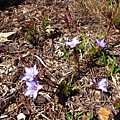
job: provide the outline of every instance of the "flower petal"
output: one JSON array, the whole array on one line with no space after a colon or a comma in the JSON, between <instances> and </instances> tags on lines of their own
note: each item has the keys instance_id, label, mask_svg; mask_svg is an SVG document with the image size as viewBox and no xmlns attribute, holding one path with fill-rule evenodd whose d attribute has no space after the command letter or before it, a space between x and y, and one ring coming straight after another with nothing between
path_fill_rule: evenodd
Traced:
<instances>
[{"instance_id":1,"label":"flower petal","mask_svg":"<svg viewBox=\"0 0 120 120\"><path fill-rule=\"evenodd\" d=\"M99 89L103 90L101 91L103 92L107 92L107 89L105 87L101 86L99 86Z\"/></svg>"},{"instance_id":2,"label":"flower petal","mask_svg":"<svg viewBox=\"0 0 120 120\"><path fill-rule=\"evenodd\" d=\"M103 38L100 42L97 38L96 43L99 47L105 47L106 43L106 41L105 43Z\"/></svg>"},{"instance_id":3,"label":"flower petal","mask_svg":"<svg viewBox=\"0 0 120 120\"><path fill-rule=\"evenodd\" d=\"M32 87L28 87L27 86L26 91L32 90L30 91L33 91Z\"/></svg>"},{"instance_id":4,"label":"flower petal","mask_svg":"<svg viewBox=\"0 0 120 120\"><path fill-rule=\"evenodd\" d=\"M72 42L65 42L67 46L68 44L70 47Z\"/></svg>"},{"instance_id":5,"label":"flower petal","mask_svg":"<svg viewBox=\"0 0 120 120\"><path fill-rule=\"evenodd\" d=\"M67 42L65 42L65 44L70 46L70 48L72 48L76 47L77 44L81 43L81 41L79 41L78 37L74 37L71 41Z\"/></svg>"},{"instance_id":6,"label":"flower petal","mask_svg":"<svg viewBox=\"0 0 120 120\"><path fill-rule=\"evenodd\" d=\"M36 63L34 66L34 75L36 75L40 72L36 69Z\"/></svg>"},{"instance_id":7,"label":"flower petal","mask_svg":"<svg viewBox=\"0 0 120 120\"><path fill-rule=\"evenodd\" d=\"M74 37L73 39L73 43L78 44L82 42L80 41L79 41L78 37Z\"/></svg>"},{"instance_id":8,"label":"flower petal","mask_svg":"<svg viewBox=\"0 0 120 120\"><path fill-rule=\"evenodd\" d=\"M27 68L29 67L25 67L25 72L29 74L31 74L32 73L31 68L32 67Z\"/></svg>"},{"instance_id":9,"label":"flower petal","mask_svg":"<svg viewBox=\"0 0 120 120\"><path fill-rule=\"evenodd\" d=\"M98 84L100 85L104 85L105 86L106 85L105 81L106 83L106 79L104 78L102 78L99 82Z\"/></svg>"},{"instance_id":10,"label":"flower petal","mask_svg":"<svg viewBox=\"0 0 120 120\"><path fill-rule=\"evenodd\" d=\"M36 88L39 90L43 88L42 85L40 85Z\"/></svg>"},{"instance_id":11,"label":"flower petal","mask_svg":"<svg viewBox=\"0 0 120 120\"><path fill-rule=\"evenodd\" d=\"M25 97L26 96L29 96L31 94L31 90L28 90L24 92Z\"/></svg>"},{"instance_id":12,"label":"flower petal","mask_svg":"<svg viewBox=\"0 0 120 120\"><path fill-rule=\"evenodd\" d=\"M94 83L95 85L96 83L96 81L94 77L92 80Z\"/></svg>"},{"instance_id":13,"label":"flower petal","mask_svg":"<svg viewBox=\"0 0 120 120\"><path fill-rule=\"evenodd\" d=\"M26 85L30 87L33 87L34 85L34 83L32 82L26 82Z\"/></svg>"},{"instance_id":14,"label":"flower petal","mask_svg":"<svg viewBox=\"0 0 120 120\"><path fill-rule=\"evenodd\" d=\"M32 80L34 79L30 76L24 76L24 78L23 76L21 80L26 80L31 81L32 78Z\"/></svg>"},{"instance_id":15,"label":"flower petal","mask_svg":"<svg viewBox=\"0 0 120 120\"><path fill-rule=\"evenodd\" d=\"M35 91L33 94L33 98L36 99L38 91Z\"/></svg>"}]
</instances>

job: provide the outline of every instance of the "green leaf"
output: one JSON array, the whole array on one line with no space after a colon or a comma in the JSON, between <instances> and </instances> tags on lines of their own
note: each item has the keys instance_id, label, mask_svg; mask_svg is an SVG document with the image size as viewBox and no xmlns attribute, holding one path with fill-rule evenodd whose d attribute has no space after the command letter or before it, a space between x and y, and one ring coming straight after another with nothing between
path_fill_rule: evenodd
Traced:
<instances>
[{"instance_id":1,"label":"green leaf","mask_svg":"<svg viewBox=\"0 0 120 120\"><path fill-rule=\"evenodd\" d=\"M118 68L115 69L115 74L120 71L120 67Z\"/></svg>"},{"instance_id":2,"label":"green leaf","mask_svg":"<svg viewBox=\"0 0 120 120\"><path fill-rule=\"evenodd\" d=\"M46 30L48 23L48 16L44 16L44 18L42 20L42 28L41 33L42 37L45 37L46 35Z\"/></svg>"},{"instance_id":3,"label":"green leaf","mask_svg":"<svg viewBox=\"0 0 120 120\"><path fill-rule=\"evenodd\" d=\"M113 74L114 70L114 69L115 65L114 67L115 62L114 64L114 59L112 59L109 55L108 58L110 62L111 73Z\"/></svg>"},{"instance_id":4,"label":"green leaf","mask_svg":"<svg viewBox=\"0 0 120 120\"><path fill-rule=\"evenodd\" d=\"M115 106L117 106L115 107L119 109L120 107L120 101L117 101Z\"/></svg>"},{"instance_id":5,"label":"green leaf","mask_svg":"<svg viewBox=\"0 0 120 120\"><path fill-rule=\"evenodd\" d=\"M100 33L99 32L98 37L99 40L104 38L104 33Z\"/></svg>"},{"instance_id":6,"label":"green leaf","mask_svg":"<svg viewBox=\"0 0 120 120\"><path fill-rule=\"evenodd\" d=\"M92 120L93 116L92 113L90 113L89 120Z\"/></svg>"},{"instance_id":7,"label":"green leaf","mask_svg":"<svg viewBox=\"0 0 120 120\"><path fill-rule=\"evenodd\" d=\"M84 86L74 86L72 89L73 91L76 90L84 88Z\"/></svg>"},{"instance_id":8,"label":"green leaf","mask_svg":"<svg viewBox=\"0 0 120 120\"><path fill-rule=\"evenodd\" d=\"M72 120L72 115L71 115L66 112L65 111L65 115L67 119L68 120Z\"/></svg>"},{"instance_id":9,"label":"green leaf","mask_svg":"<svg viewBox=\"0 0 120 120\"><path fill-rule=\"evenodd\" d=\"M65 85L63 92L64 90L64 94L68 97L69 96L71 92L71 88L70 87L66 87Z\"/></svg>"},{"instance_id":10,"label":"green leaf","mask_svg":"<svg viewBox=\"0 0 120 120\"><path fill-rule=\"evenodd\" d=\"M120 23L120 18L119 18L115 20L115 22Z\"/></svg>"},{"instance_id":11,"label":"green leaf","mask_svg":"<svg viewBox=\"0 0 120 120\"><path fill-rule=\"evenodd\" d=\"M70 54L71 54L73 50L66 51L64 43L63 43L62 47L64 55L64 59L67 60L68 59Z\"/></svg>"},{"instance_id":12,"label":"green leaf","mask_svg":"<svg viewBox=\"0 0 120 120\"><path fill-rule=\"evenodd\" d=\"M75 120L78 120L79 116L83 114L85 112L83 111L80 112L76 115Z\"/></svg>"},{"instance_id":13,"label":"green leaf","mask_svg":"<svg viewBox=\"0 0 120 120\"><path fill-rule=\"evenodd\" d=\"M104 53L105 52L101 52L103 57L104 65L107 65L107 62L106 57Z\"/></svg>"},{"instance_id":14,"label":"green leaf","mask_svg":"<svg viewBox=\"0 0 120 120\"><path fill-rule=\"evenodd\" d=\"M80 47L77 47L77 50L82 50L83 51L85 47L85 45L86 44L82 43L78 46Z\"/></svg>"},{"instance_id":15,"label":"green leaf","mask_svg":"<svg viewBox=\"0 0 120 120\"><path fill-rule=\"evenodd\" d=\"M111 73L110 73L106 75L108 76L106 77L111 77Z\"/></svg>"}]
</instances>

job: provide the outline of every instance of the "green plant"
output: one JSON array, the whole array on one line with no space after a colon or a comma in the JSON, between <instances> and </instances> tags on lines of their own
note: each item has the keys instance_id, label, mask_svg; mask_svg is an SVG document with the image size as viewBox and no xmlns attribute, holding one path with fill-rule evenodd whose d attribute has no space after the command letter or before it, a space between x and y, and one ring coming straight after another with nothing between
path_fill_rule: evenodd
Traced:
<instances>
[{"instance_id":1,"label":"green plant","mask_svg":"<svg viewBox=\"0 0 120 120\"><path fill-rule=\"evenodd\" d=\"M88 119L88 120L92 120L93 118L93 114L91 112L90 115Z\"/></svg>"},{"instance_id":2,"label":"green plant","mask_svg":"<svg viewBox=\"0 0 120 120\"><path fill-rule=\"evenodd\" d=\"M41 36L44 38L46 38L46 31L48 24L48 16L44 16L42 20L42 24L41 28L42 26L41 31Z\"/></svg>"},{"instance_id":3,"label":"green plant","mask_svg":"<svg viewBox=\"0 0 120 120\"><path fill-rule=\"evenodd\" d=\"M82 111L80 112L76 115L75 116L70 114L66 112L64 112L67 120L79 120L80 116L86 112L87 111ZM92 120L93 118L93 116L91 112L89 116L89 117L84 120Z\"/></svg>"},{"instance_id":4,"label":"green plant","mask_svg":"<svg viewBox=\"0 0 120 120\"><path fill-rule=\"evenodd\" d=\"M72 115L66 112L64 112L67 120L79 120L79 117L86 111L82 111L78 113L75 117Z\"/></svg>"},{"instance_id":5,"label":"green plant","mask_svg":"<svg viewBox=\"0 0 120 120\"><path fill-rule=\"evenodd\" d=\"M109 56L108 57L109 62L110 74L108 74L108 77L113 76L120 75L119 73L120 71L120 67L115 67L115 63L114 54L112 58Z\"/></svg>"},{"instance_id":6,"label":"green plant","mask_svg":"<svg viewBox=\"0 0 120 120\"><path fill-rule=\"evenodd\" d=\"M63 42L62 46L62 50L64 54L63 55L65 60L67 61L69 58L70 53L71 54L73 50L71 50L71 49L67 51L65 47L65 44Z\"/></svg>"},{"instance_id":7,"label":"green plant","mask_svg":"<svg viewBox=\"0 0 120 120\"><path fill-rule=\"evenodd\" d=\"M118 109L120 109L120 98L119 97L117 98L116 99L114 103L114 106Z\"/></svg>"},{"instance_id":8,"label":"green plant","mask_svg":"<svg viewBox=\"0 0 120 120\"><path fill-rule=\"evenodd\" d=\"M107 64L107 55L104 55L106 54L102 51L99 51L97 54L98 57L99 55L97 62L95 63L99 66L106 66Z\"/></svg>"},{"instance_id":9,"label":"green plant","mask_svg":"<svg viewBox=\"0 0 120 120\"><path fill-rule=\"evenodd\" d=\"M73 54L74 68L75 71L78 72L79 72L79 49L78 51L77 47L82 41L79 40L78 36L74 37L72 40L66 41L65 42L66 46L69 46L71 50L73 50L72 54Z\"/></svg>"},{"instance_id":10,"label":"green plant","mask_svg":"<svg viewBox=\"0 0 120 120\"><path fill-rule=\"evenodd\" d=\"M77 79L77 75L76 77L74 73L73 73L70 79L69 79L65 82L66 81L62 81L62 83L60 85L62 89L65 96L68 97L70 96L73 91L74 91L74 94L77 89L73 89L73 85Z\"/></svg>"},{"instance_id":11,"label":"green plant","mask_svg":"<svg viewBox=\"0 0 120 120\"><path fill-rule=\"evenodd\" d=\"M81 59L84 58L85 58L86 54L89 52L90 42L89 42L85 33L82 33L79 37L82 42L78 45L76 49L79 51Z\"/></svg>"},{"instance_id":12,"label":"green plant","mask_svg":"<svg viewBox=\"0 0 120 120\"><path fill-rule=\"evenodd\" d=\"M118 109L120 109L120 101L116 101L115 107Z\"/></svg>"},{"instance_id":13,"label":"green plant","mask_svg":"<svg viewBox=\"0 0 120 120\"><path fill-rule=\"evenodd\" d=\"M72 88L73 92L74 90L78 90L86 87L91 87L91 85L89 84L85 84L87 85L77 86L73 86Z\"/></svg>"},{"instance_id":14,"label":"green plant","mask_svg":"<svg viewBox=\"0 0 120 120\"><path fill-rule=\"evenodd\" d=\"M38 41L37 42L36 34L38 34L36 27L36 23L31 21L25 21L24 23L20 23L21 29L21 30L25 35L26 33L25 38L25 40L29 42L30 44L37 45Z\"/></svg>"},{"instance_id":15,"label":"green plant","mask_svg":"<svg viewBox=\"0 0 120 120\"><path fill-rule=\"evenodd\" d=\"M85 57L91 59L89 60L95 61L96 65L99 66L106 66L107 64L107 55L103 48L99 48L99 47L92 44L89 44L88 49L87 51L86 49L85 56Z\"/></svg>"},{"instance_id":16,"label":"green plant","mask_svg":"<svg viewBox=\"0 0 120 120\"><path fill-rule=\"evenodd\" d=\"M37 43L36 38L36 36L35 36L37 32L36 28L36 24L34 23L29 26L27 35L25 36L25 40L29 42L34 45Z\"/></svg>"}]
</instances>

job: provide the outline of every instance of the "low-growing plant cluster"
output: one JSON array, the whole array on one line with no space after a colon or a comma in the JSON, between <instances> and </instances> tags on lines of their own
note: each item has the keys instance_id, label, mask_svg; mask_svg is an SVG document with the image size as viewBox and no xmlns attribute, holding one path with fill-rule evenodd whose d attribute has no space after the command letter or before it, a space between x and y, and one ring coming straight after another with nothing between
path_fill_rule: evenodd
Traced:
<instances>
[{"instance_id":1,"label":"low-growing plant cluster","mask_svg":"<svg viewBox=\"0 0 120 120\"><path fill-rule=\"evenodd\" d=\"M78 7L75 8L79 10L79 5L82 10L81 14L87 14L98 17L99 19L103 18L105 21L104 25L106 26L106 30L101 32L96 36L94 40L90 41L88 36L86 32L84 32L77 26L76 22L73 18L68 6L65 7L65 11L63 17L64 22L65 24L65 28L68 33L69 39L64 38L64 33L58 33L59 28L49 32L49 16L45 15L42 19L41 23L41 27L38 31L36 22L27 21L20 23L21 29L21 33L25 33L24 40L33 45L34 46L39 46L40 42L39 39L42 39L43 44L42 49L45 57L47 53L47 49L52 49L52 53L56 54L52 59L61 60L66 63L66 66L72 68L69 76L62 80L53 75L49 72L48 73L50 76L48 84L52 83L55 88L51 97L58 96L59 100L61 104L65 105L65 102L62 101L63 99L66 100L70 97L78 94L80 90L85 89L89 89L93 91L99 92L99 95L111 95L112 91L109 85L109 83L111 80L116 91L120 91L119 85L117 85L117 81L120 76L120 66L117 66L117 64L114 52L110 53L109 51L109 46L108 37L110 30L114 28L114 30L119 29L117 28L120 24L120 0L102 0L98 1L94 0L76 0ZM21 54L18 61L24 65L24 73L20 75L20 80L22 85L24 84L24 88L23 94L26 98L31 100L36 101L37 98L40 92L44 89L44 85L40 82L41 76L42 76L42 81L46 80L44 74L43 77L40 73L38 65L35 63L29 64ZM89 68L89 62L92 63L90 67L96 66L98 68L103 68L107 69L107 74L102 75L102 77L91 77L88 84L84 83L80 85L77 85L77 82L82 80L81 72L82 74L81 66L83 60ZM73 115L66 110L62 108L67 120L79 120L81 116L85 113L89 112L89 116L86 117L85 120L92 120L94 117L94 113L86 109L80 110L77 114ZM118 93L118 98L115 98L114 104L114 108L120 110L120 97ZM58 49L62 54L60 57L55 53L55 44L58 43L61 45ZM49 67L44 63L41 58L37 57L44 67L49 71ZM51 48L47 47L48 39L49 37L51 40ZM93 70L87 69L90 71L84 72L86 77L87 72L92 75ZM61 41L57 42L54 40L59 36L61 39ZM109 116L107 119L100 119L103 120L108 120ZM51 80L53 77L54 81ZM62 67L58 65L59 68ZM74 29L75 33L72 30Z\"/></svg>"},{"instance_id":2,"label":"low-growing plant cluster","mask_svg":"<svg viewBox=\"0 0 120 120\"><path fill-rule=\"evenodd\" d=\"M107 88L107 83L108 83L110 79L112 79L115 86L116 86L116 77L120 76L120 67L116 66L116 62L114 57L114 53L110 54L106 51L107 45L108 47L107 39L107 35L109 32L111 27L115 25L116 23L119 24L119 20L120 18L118 10L119 10L119 1L104 1L106 0L100 1L96 1L92 0L88 1L81 1L79 0L79 3L83 3L81 4L88 10L90 14L96 14L95 10L98 9L98 13L97 14L100 17L106 16L106 19L107 29L102 36L102 37L97 36L98 39L96 39L95 43L90 42L87 42L88 40L85 33L81 33L81 31L77 26L74 20L73 19L68 7L67 5L66 10L66 14L65 12L63 19L64 17L65 24L67 29L70 34L70 40L67 40L62 37L63 40L61 44L62 44L63 57L65 61L72 62L68 60L71 56L74 61L70 64L74 63L74 68L71 75L71 78L68 78L68 81L62 81L60 84L54 83L57 84L58 89L56 93L59 97L61 97L61 93L67 98L77 91L86 87L90 89L94 89L99 90L104 94L105 93L109 93L109 91ZM81 86L77 86L73 84L80 79L79 75L81 71L80 66L80 59L88 59L94 63L97 67L106 67L109 69L109 73L103 76L103 78L91 78L90 84L86 84ZM26 89L24 93L25 96L29 96L34 98L35 99L36 99L38 92L44 87L38 83L39 72L37 71L36 64L32 67L28 66L25 66L25 71L24 76L20 79L26 81ZM36 29L36 25L30 25L26 22L26 26L28 33L28 35L24 38L32 44L34 43L34 37ZM43 17L41 33L40 33L44 40L44 47L46 47L48 19L49 21L48 16ZM71 116L70 114L64 111L64 112L66 116L67 120L76 120L85 112L84 110L81 112L77 114L76 117ZM77 36L74 36L71 29L70 24L75 28L77 32ZM120 101L118 98L115 102L115 106L117 109L120 108ZM93 115L91 113L89 118L88 119L92 120ZM24 58L20 57L21 58L19 59L24 61ZM102 7L102 12L101 10Z\"/></svg>"}]
</instances>

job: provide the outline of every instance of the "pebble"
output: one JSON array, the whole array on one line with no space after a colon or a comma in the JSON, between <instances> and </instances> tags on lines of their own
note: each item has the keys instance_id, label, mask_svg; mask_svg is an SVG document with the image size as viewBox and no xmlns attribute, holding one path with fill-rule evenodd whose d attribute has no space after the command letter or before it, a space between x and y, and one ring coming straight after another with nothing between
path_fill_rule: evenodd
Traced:
<instances>
[{"instance_id":1,"label":"pebble","mask_svg":"<svg viewBox=\"0 0 120 120\"><path fill-rule=\"evenodd\" d=\"M11 74L16 68L17 67L13 66L8 67L4 66L0 71L0 74L12 75Z\"/></svg>"}]
</instances>

